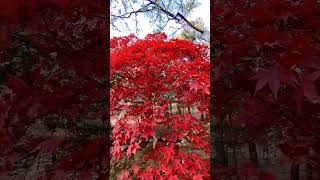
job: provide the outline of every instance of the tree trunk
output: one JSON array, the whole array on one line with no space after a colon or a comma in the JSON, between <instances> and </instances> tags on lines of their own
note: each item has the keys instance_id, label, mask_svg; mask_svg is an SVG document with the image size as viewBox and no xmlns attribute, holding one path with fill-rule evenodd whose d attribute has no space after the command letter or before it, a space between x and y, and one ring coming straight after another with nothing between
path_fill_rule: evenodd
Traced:
<instances>
[{"instance_id":1,"label":"tree trunk","mask_svg":"<svg viewBox=\"0 0 320 180\"><path fill-rule=\"evenodd\" d=\"M234 166L237 170L238 167L238 163L237 156L236 148L237 148L235 143L232 144L233 151L234 165Z\"/></svg>"},{"instance_id":2,"label":"tree trunk","mask_svg":"<svg viewBox=\"0 0 320 180\"><path fill-rule=\"evenodd\" d=\"M306 180L307 180L311 179L312 175L312 167L310 163L308 162L306 162L305 173Z\"/></svg>"},{"instance_id":3,"label":"tree trunk","mask_svg":"<svg viewBox=\"0 0 320 180\"><path fill-rule=\"evenodd\" d=\"M201 121L204 121L204 114L201 113Z\"/></svg>"},{"instance_id":4,"label":"tree trunk","mask_svg":"<svg viewBox=\"0 0 320 180\"><path fill-rule=\"evenodd\" d=\"M216 138L215 142L216 150L216 155L215 162L219 164L226 165L228 164L227 155L225 151L224 145L223 130L222 125L220 122L215 125L216 126L215 130Z\"/></svg>"},{"instance_id":5,"label":"tree trunk","mask_svg":"<svg viewBox=\"0 0 320 180\"><path fill-rule=\"evenodd\" d=\"M295 162L292 162L291 167L291 169L290 180L299 180L300 179L299 176L299 164Z\"/></svg>"},{"instance_id":6,"label":"tree trunk","mask_svg":"<svg viewBox=\"0 0 320 180\"><path fill-rule=\"evenodd\" d=\"M182 114L182 112L181 107L179 103L177 103L177 108L178 114Z\"/></svg>"},{"instance_id":7,"label":"tree trunk","mask_svg":"<svg viewBox=\"0 0 320 180\"><path fill-rule=\"evenodd\" d=\"M164 111L164 115L167 119L168 118L170 114L169 111L169 107L168 107L167 108L166 107Z\"/></svg>"},{"instance_id":8,"label":"tree trunk","mask_svg":"<svg viewBox=\"0 0 320 180\"><path fill-rule=\"evenodd\" d=\"M256 167L259 167L259 163L257 151L256 144L254 142L250 141L251 142L248 142L249 153L250 159L254 164L255 162Z\"/></svg>"}]
</instances>

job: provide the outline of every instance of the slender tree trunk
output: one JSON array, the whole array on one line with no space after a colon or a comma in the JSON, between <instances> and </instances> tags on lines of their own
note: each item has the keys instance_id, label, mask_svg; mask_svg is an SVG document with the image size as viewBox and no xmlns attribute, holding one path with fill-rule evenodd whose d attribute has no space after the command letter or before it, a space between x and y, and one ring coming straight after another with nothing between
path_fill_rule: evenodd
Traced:
<instances>
[{"instance_id":1,"label":"slender tree trunk","mask_svg":"<svg viewBox=\"0 0 320 180\"><path fill-rule=\"evenodd\" d=\"M257 151L256 145L253 141L249 141L251 142L248 142L249 153L250 159L253 163L255 163L256 166L259 167L259 163Z\"/></svg>"},{"instance_id":2,"label":"slender tree trunk","mask_svg":"<svg viewBox=\"0 0 320 180\"><path fill-rule=\"evenodd\" d=\"M169 116L169 107L168 107L167 108L166 107L164 111L164 115L167 119Z\"/></svg>"},{"instance_id":3,"label":"slender tree trunk","mask_svg":"<svg viewBox=\"0 0 320 180\"><path fill-rule=\"evenodd\" d=\"M305 172L306 180L307 180L311 179L312 175L312 167L310 163L308 162L306 162Z\"/></svg>"},{"instance_id":4,"label":"slender tree trunk","mask_svg":"<svg viewBox=\"0 0 320 180\"><path fill-rule=\"evenodd\" d=\"M177 108L178 114L182 114L182 112L181 107L179 103L177 103Z\"/></svg>"},{"instance_id":5,"label":"slender tree trunk","mask_svg":"<svg viewBox=\"0 0 320 180\"><path fill-rule=\"evenodd\" d=\"M204 114L201 113L201 121L204 121Z\"/></svg>"},{"instance_id":6,"label":"slender tree trunk","mask_svg":"<svg viewBox=\"0 0 320 180\"><path fill-rule=\"evenodd\" d=\"M299 174L299 164L295 162L293 162L292 161L291 168L290 180L299 180L300 179Z\"/></svg>"},{"instance_id":7,"label":"slender tree trunk","mask_svg":"<svg viewBox=\"0 0 320 180\"><path fill-rule=\"evenodd\" d=\"M234 136L234 140L232 144L233 148L233 154L234 158L233 156L234 160L234 166L237 170L238 166L238 162L237 155L236 149L237 150L236 140L236 136Z\"/></svg>"},{"instance_id":8,"label":"slender tree trunk","mask_svg":"<svg viewBox=\"0 0 320 180\"><path fill-rule=\"evenodd\" d=\"M228 117L229 122L230 126L230 131L232 136L232 140L231 145L232 143L233 153L234 165L235 169L238 169L238 164L237 153L236 151L238 139L237 137L238 137L236 133L236 131L233 127L232 119L231 116L232 118L232 113L230 113ZM236 180L239 180L240 179L239 174L238 172L236 175Z\"/></svg>"},{"instance_id":9,"label":"slender tree trunk","mask_svg":"<svg viewBox=\"0 0 320 180\"><path fill-rule=\"evenodd\" d=\"M223 130L223 126L221 122L219 122L215 124L216 128L215 126L216 141L215 139L216 152L217 152L215 161L219 164L226 165L228 164L227 155L224 146Z\"/></svg>"}]
</instances>

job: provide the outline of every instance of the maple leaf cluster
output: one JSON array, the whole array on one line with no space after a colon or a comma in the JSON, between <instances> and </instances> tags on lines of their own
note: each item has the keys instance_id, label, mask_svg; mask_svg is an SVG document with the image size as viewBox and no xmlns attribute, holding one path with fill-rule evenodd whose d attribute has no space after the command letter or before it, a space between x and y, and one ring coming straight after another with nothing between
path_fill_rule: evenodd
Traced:
<instances>
[{"instance_id":1,"label":"maple leaf cluster","mask_svg":"<svg viewBox=\"0 0 320 180\"><path fill-rule=\"evenodd\" d=\"M319 93L320 85L319 16L320 6L318 1L310 0L289 1L285 0L239 1L230 1L218 0L213 2L211 21L213 34L212 45L214 52L212 67L213 81L211 81L214 119L212 123L215 128L212 135L220 140L216 140L214 150L216 154L213 161L217 167L215 175L219 179L235 176L242 177L240 168L227 163L225 144L249 143L249 148L260 142L274 143L282 153L283 157L290 158L287 162L292 164L292 172L297 165L308 164L307 179L319 179L319 153L320 142L318 137L320 125L319 121L320 99ZM260 159L251 152L250 159L258 166ZM292 173L290 178L297 176ZM236 141L235 136L241 137ZM274 179L270 175L267 179ZM231 132L225 129L233 129Z\"/></svg>"},{"instance_id":2,"label":"maple leaf cluster","mask_svg":"<svg viewBox=\"0 0 320 180\"><path fill-rule=\"evenodd\" d=\"M111 107L111 119L116 116L112 126L112 143L111 153L116 163L124 159L128 163L123 163L118 170L114 170L118 179L130 179L134 178L143 179L209 179L209 107L209 50L207 46L193 43L189 41L174 39L168 40L164 33L148 34L144 39L140 39L133 35L111 39L111 82L112 86L110 99ZM175 103L179 111L175 113L170 112L171 108ZM191 109L195 109L196 113L191 113Z\"/></svg>"}]
</instances>

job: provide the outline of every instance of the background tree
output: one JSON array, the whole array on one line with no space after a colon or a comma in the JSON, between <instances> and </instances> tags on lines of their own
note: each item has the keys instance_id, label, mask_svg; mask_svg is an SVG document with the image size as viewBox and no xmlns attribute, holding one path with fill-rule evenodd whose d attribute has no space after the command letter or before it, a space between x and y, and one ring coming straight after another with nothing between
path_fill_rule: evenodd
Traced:
<instances>
[{"instance_id":1,"label":"background tree","mask_svg":"<svg viewBox=\"0 0 320 180\"><path fill-rule=\"evenodd\" d=\"M185 27L180 33L178 33L176 37L179 39L189 40L194 42L197 43L201 43L209 45L208 39L202 34L198 32L193 30L193 29L189 27ZM206 32L208 32L207 28L206 28L202 19L200 18L198 18L194 21L192 21L190 22L194 24L194 26L200 29L202 29Z\"/></svg>"},{"instance_id":2,"label":"background tree","mask_svg":"<svg viewBox=\"0 0 320 180\"><path fill-rule=\"evenodd\" d=\"M139 14L141 14L149 19L149 23L155 32L163 31L168 24L173 21L180 26L176 27L170 27L169 34L170 36L174 36L177 31L187 26L198 32L202 34L209 33L202 30L204 29L199 28L189 21L188 19L193 12L193 10L201 4L196 0L182 0L178 1L174 0L112 0L111 3L111 20L110 18L112 28L118 31L122 31L129 28L129 24L135 24L135 31L137 35L141 29L145 27L141 23L141 15L139 20ZM206 38L208 43L210 41ZM203 37L207 37L207 35Z\"/></svg>"}]
</instances>

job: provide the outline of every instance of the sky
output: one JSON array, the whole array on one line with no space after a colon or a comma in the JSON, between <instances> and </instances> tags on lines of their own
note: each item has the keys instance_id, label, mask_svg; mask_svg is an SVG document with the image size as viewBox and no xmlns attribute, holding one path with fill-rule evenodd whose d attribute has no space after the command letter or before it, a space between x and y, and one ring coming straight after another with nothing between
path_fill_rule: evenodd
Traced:
<instances>
[{"instance_id":1,"label":"sky","mask_svg":"<svg viewBox=\"0 0 320 180\"><path fill-rule=\"evenodd\" d=\"M142 14L138 14L139 24L140 22L139 27L143 27L141 31L137 35L134 30L126 30L125 26L120 29L125 29L121 32L111 29L110 32L110 36L111 38L117 36L124 36L129 34L132 33L136 34L138 37L142 38L146 36L147 34L152 33L152 29L149 23L147 18L145 18ZM198 0L201 4L200 6L192 11L190 18L186 18L189 20L194 20L200 17L201 18L203 19L205 25L209 30L210 22L210 0ZM172 27L181 27L174 21L169 21L169 22L165 29L164 28L164 32L168 33L173 31ZM134 23L133 26L131 27L134 27ZM176 13L178 12L173 12Z\"/></svg>"}]
</instances>

